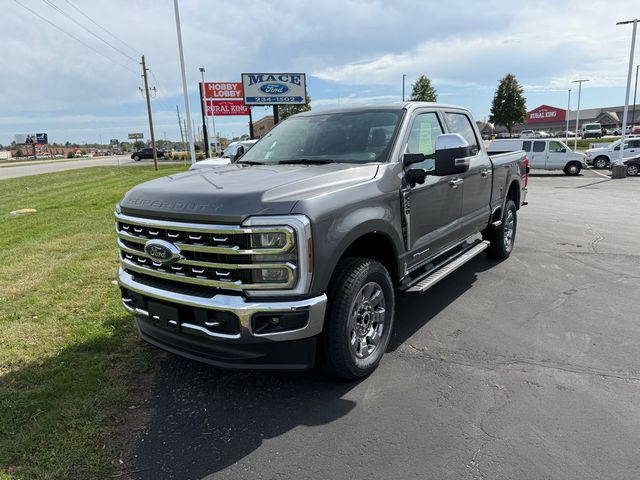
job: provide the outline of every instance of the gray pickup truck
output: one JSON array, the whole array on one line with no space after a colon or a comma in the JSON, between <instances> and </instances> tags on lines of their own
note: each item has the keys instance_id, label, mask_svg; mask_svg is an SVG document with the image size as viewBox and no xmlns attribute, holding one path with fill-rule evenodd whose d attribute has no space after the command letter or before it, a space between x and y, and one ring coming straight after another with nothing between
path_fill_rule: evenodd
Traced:
<instances>
[{"instance_id":1,"label":"gray pickup truck","mask_svg":"<svg viewBox=\"0 0 640 480\"><path fill-rule=\"evenodd\" d=\"M514 245L519 208L526 203L528 164L524 151L489 156L471 114L463 108L432 103L410 102L401 104L304 113L291 117L275 127L236 163L213 170L191 171L149 181L128 191L116 207L116 225L121 264L118 275L124 307L135 316L141 338L157 347L199 361L230 368L266 368L302 370L317 364L332 374L350 379L366 376L376 368L388 344L393 327L396 296L402 293L421 293L482 251L497 259L507 259Z\"/></svg>"}]
</instances>

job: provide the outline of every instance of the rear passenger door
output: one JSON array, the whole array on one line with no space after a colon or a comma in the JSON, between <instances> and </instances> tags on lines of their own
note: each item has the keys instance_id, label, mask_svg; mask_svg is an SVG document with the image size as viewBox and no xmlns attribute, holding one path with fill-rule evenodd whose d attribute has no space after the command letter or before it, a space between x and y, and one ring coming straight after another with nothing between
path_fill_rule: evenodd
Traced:
<instances>
[{"instance_id":1,"label":"rear passenger door","mask_svg":"<svg viewBox=\"0 0 640 480\"><path fill-rule=\"evenodd\" d=\"M532 143L531 153L529 157L530 167L534 169L546 169L546 159L547 155L546 150L546 146L547 142L543 141L535 140Z\"/></svg>"},{"instance_id":2,"label":"rear passenger door","mask_svg":"<svg viewBox=\"0 0 640 480\"><path fill-rule=\"evenodd\" d=\"M492 184L492 164L485 150L480 147L480 140L473 126L472 119L464 112L449 112L445 111L444 115L448 128L448 133L459 133L472 147L472 155L470 159L468 171L460 175L462 181L462 216L461 235L466 236L475 233L488 224L490 212L490 203Z\"/></svg>"}]
</instances>

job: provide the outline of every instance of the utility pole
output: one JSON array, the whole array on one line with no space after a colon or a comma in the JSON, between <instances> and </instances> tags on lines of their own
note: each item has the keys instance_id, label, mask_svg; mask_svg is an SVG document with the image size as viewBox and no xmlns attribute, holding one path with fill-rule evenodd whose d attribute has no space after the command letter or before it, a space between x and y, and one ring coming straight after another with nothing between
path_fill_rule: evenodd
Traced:
<instances>
[{"instance_id":1,"label":"utility pole","mask_svg":"<svg viewBox=\"0 0 640 480\"><path fill-rule=\"evenodd\" d=\"M404 103L405 99L405 82L406 74L403 74L402 77L402 100Z\"/></svg>"},{"instance_id":2,"label":"utility pole","mask_svg":"<svg viewBox=\"0 0 640 480\"><path fill-rule=\"evenodd\" d=\"M574 140L574 152L577 148L577 141L579 122L580 107L581 93L581 86L583 82L585 82L590 81L587 79L579 79L581 80L577 80L570 82L573 83L578 83L579 85L578 100L577 104L576 121L576 128Z\"/></svg>"},{"instance_id":3,"label":"utility pole","mask_svg":"<svg viewBox=\"0 0 640 480\"><path fill-rule=\"evenodd\" d=\"M568 146L568 141L569 121L570 104L571 96L571 89L569 89L568 92L568 104L566 116L566 123L565 138L565 142Z\"/></svg>"},{"instance_id":4,"label":"utility pole","mask_svg":"<svg viewBox=\"0 0 640 480\"><path fill-rule=\"evenodd\" d=\"M623 116L622 133L620 143L619 156L618 160L612 163L612 178L622 178L626 177L626 168L623 162L624 158L625 141L628 116L628 111L631 81L634 56L636 35L638 19L637 18L633 20L617 22L616 25L633 24L632 35L628 68L627 82L625 96L625 102Z\"/></svg>"},{"instance_id":5,"label":"utility pole","mask_svg":"<svg viewBox=\"0 0 640 480\"><path fill-rule=\"evenodd\" d=\"M636 74L635 83L634 94L633 107L632 122L631 120L632 125L635 125L636 102L636 98L638 81L638 70L640 67L640 65L636 65Z\"/></svg>"},{"instance_id":6,"label":"utility pole","mask_svg":"<svg viewBox=\"0 0 640 480\"><path fill-rule=\"evenodd\" d=\"M178 122L180 131L181 141L183 150L187 151L186 150L186 146L183 132L183 128L178 105L176 105L177 114L178 118Z\"/></svg>"},{"instance_id":7,"label":"utility pole","mask_svg":"<svg viewBox=\"0 0 640 480\"><path fill-rule=\"evenodd\" d=\"M184 59L182 40L179 11L178 0L174 0L174 6L179 53L183 88L183 93L186 115L189 122L187 122L188 132L190 140L191 163L195 164L196 160L194 139L191 128L191 119L186 77Z\"/></svg>"},{"instance_id":8,"label":"utility pole","mask_svg":"<svg viewBox=\"0 0 640 480\"><path fill-rule=\"evenodd\" d=\"M154 167L157 172L158 169L157 154L153 124L149 91L148 85L147 72L144 55L142 55L141 60L142 67L143 71L144 85L147 107L148 117L150 132L151 141L151 145L153 153Z\"/></svg>"}]
</instances>

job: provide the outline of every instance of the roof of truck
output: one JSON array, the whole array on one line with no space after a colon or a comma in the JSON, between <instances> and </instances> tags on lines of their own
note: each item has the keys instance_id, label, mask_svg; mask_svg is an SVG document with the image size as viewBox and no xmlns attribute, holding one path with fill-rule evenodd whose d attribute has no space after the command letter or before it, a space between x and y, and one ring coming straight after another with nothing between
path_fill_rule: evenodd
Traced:
<instances>
[{"instance_id":1,"label":"roof of truck","mask_svg":"<svg viewBox=\"0 0 640 480\"><path fill-rule=\"evenodd\" d=\"M399 103L383 104L372 104L361 106L354 106L335 108L333 109L309 111L296 114L296 116L308 116L329 114L347 112L360 112L372 110L385 110L396 111L405 109L421 107L444 108L460 109L467 110L466 108L456 105L445 104L434 102L397 102Z\"/></svg>"}]
</instances>

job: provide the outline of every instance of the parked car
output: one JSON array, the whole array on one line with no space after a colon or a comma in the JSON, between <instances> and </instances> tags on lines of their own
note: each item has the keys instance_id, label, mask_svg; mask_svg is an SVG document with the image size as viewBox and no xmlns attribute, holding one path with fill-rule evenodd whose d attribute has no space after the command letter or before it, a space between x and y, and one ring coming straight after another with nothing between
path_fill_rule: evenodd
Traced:
<instances>
[{"instance_id":1,"label":"parked car","mask_svg":"<svg viewBox=\"0 0 640 480\"><path fill-rule=\"evenodd\" d=\"M602 127L600 123L589 123L582 125L581 134L582 139L592 138L602 138Z\"/></svg>"},{"instance_id":2,"label":"parked car","mask_svg":"<svg viewBox=\"0 0 640 480\"><path fill-rule=\"evenodd\" d=\"M548 132L544 131L536 131L534 135L534 138L550 138L551 136Z\"/></svg>"},{"instance_id":3,"label":"parked car","mask_svg":"<svg viewBox=\"0 0 640 480\"><path fill-rule=\"evenodd\" d=\"M640 155L638 155L627 159L622 162L626 165L627 169L627 176L637 176L640 171Z\"/></svg>"},{"instance_id":4,"label":"parked car","mask_svg":"<svg viewBox=\"0 0 640 480\"><path fill-rule=\"evenodd\" d=\"M588 149L585 153L587 157L587 163L594 166L592 168L601 169L606 168L618 159L620 149L621 139L601 147ZM623 158L636 157L634 156L640 155L640 138L633 137L631 138L625 138L623 153Z\"/></svg>"},{"instance_id":5,"label":"parked car","mask_svg":"<svg viewBox=\"0 0 640 480\"><path fill-rule=\"evenodd\" d=\"M471 114L465 108L424 102L301 113L279 123L237 162L199 175L189 172L149 181L128 191L116 207L116 224L121 263L118 278L124 307L135 316L141 337L153 345L198 361L229 368L271 368L297 370L312 368L318 356L324 370L348 380L368 375L376 368L392 336L397 292L420 294L482 251L497 259L508 258L514 246L519 208L526 203L528 163L524 151L489 156Z\"/></svg>"},{"instance_id":6,"label":"parked car","mask_svg":"<svg viewBox=\"0 0 640 480\"><path fill-rule=\"evenodd\" d=\"M135 161L139 161L142 159L153 159L153 148L143 148L133 152L131 158ZM163 158L166 151L157 149L157 158Z\"/></svg>"},{"instance_id":7,"label":"parked car","mask_svg":"<svg viewBox=\"0 0 640 480\"><path fill-rule=\"evenodd\" d=\"M535 138L535 132L532 130L522 130L520 133L519 139L520 138Z\"/></svg>"},{"instance_id":8,"label":"parked car","mask_svg":"<svg viewBox=\"0 0 640 480\"><path fill-rule=\"evenodd\" d=\"M249 140L236 142L232 142L223 152L221 157L214 157L199 161L194 164L190 167L190 170L211 169L230 164L236 161L254 145L259 140L255 139L253 140Z\"/></svg>"},{"instance_id":9,"label":"parked car","mask_svg":"<svg viewBox=\"0 0 640 480\"><path fill-rule=\"evenodd\" d=\"M530 168L534 169L555 170L561 170L568 175L578 175L582 168L587 168L586 155L581 153L572 151L565 143L559 140L549 139L535 139L531 140L525 139L511 140L494 140L487 147L489 154L495 154L507 152L522 151L527 152Z\"/></svg>"},{"instance_id":10,"label":"parked car","mask_svg":"<svg viewBox=\"0 0 640 480\"><path fill-rule=\"evenodd\" d=\"M565 130L558 132L558 133L556 137L559 138L575 137L575 132L568 130L569 131Z\"/></svg>"}]
</instances>

